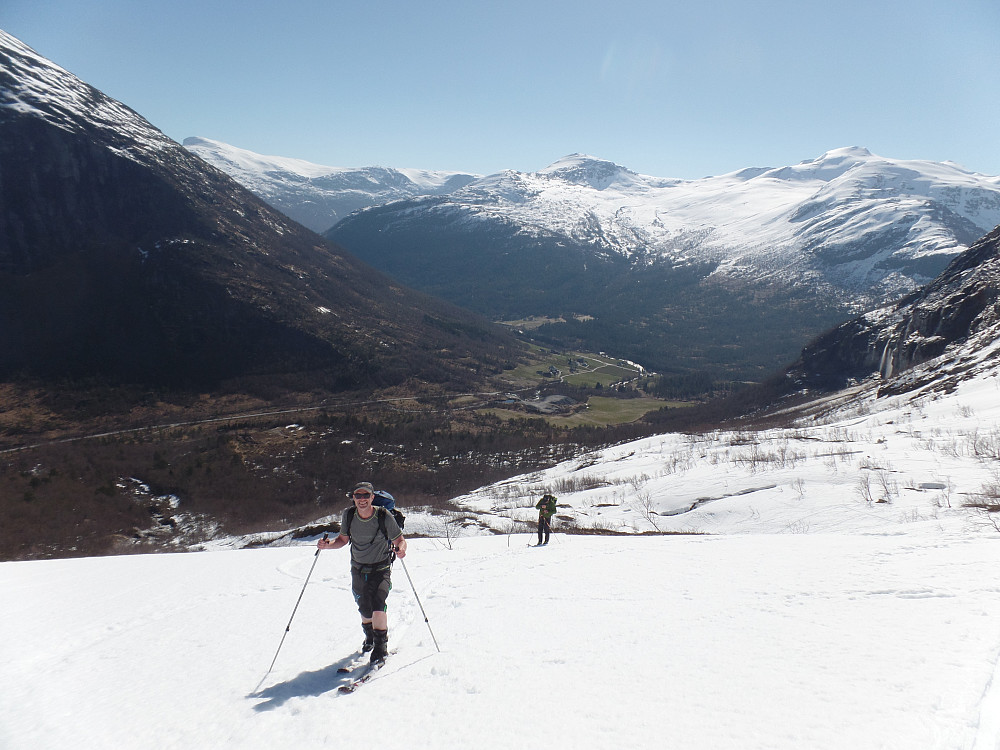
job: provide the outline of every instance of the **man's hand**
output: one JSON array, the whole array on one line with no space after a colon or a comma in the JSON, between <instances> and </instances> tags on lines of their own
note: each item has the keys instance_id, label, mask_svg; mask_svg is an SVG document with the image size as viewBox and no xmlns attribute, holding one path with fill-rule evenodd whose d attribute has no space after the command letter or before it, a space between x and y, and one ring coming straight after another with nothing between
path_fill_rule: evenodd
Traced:
<instances>
[{"instance_id":1,"label":"man's hand","mask_svg":"<svg viewBox=\"0 0 1000 750\"><path fill-rule=\"evenodd\" d=\"M405 539L403 537L399 537L394 544L396 552L397 557L404 558L406 555L407 544Z\"/></svg>"},{"instance_id":2,"label":"man's hand","mask_svg":"<svg viewBox=\"0 0 1000 750\"><path fill-rule=\"evenodd\" d=\"M324 538L318 541L317 546L320 550L327 549L339 549L349 544L351 539L347 536L341 535L336 536L333 540L329 539L327 534L324 534Z\"/></svg>"}]
</instances>

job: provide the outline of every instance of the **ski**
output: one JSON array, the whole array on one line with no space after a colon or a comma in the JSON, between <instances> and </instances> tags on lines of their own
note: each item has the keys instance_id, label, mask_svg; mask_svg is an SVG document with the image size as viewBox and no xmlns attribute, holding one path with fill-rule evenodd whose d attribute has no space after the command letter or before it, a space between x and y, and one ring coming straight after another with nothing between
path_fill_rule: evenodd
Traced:
<instances>
[{"instance_id":1,"label":"ski","mask_svg":"<svg viewBox=\"0 0 1000 750\"><path fill-rule=\"evenodd\" d=\"M347 684L339 686L338 690L342 693L352 693L362 685L370 680L385 664L385 659L373 664L369 664L362 674ZM395 651L390 651L387 655L392 655Z\"/></svg>"},{"instance_id":2,"label":"ski","mask_svg":"<svg viewBox=\"0 0 1000 750\"><path fill-rule=\"evenodd\" d=\"M384 664L384 660L369 666L363 674L349 683L338 688L339 692L344 693L352 693L373 677Z\"/></svg>"},{"instance_id":3,"label":"ski","mask_svg":"<svg viewBox=\"0 0 1000 750\"><path fill-rule=\"evenodd\" d=\"M367 655L367 652L359 652L350 663L337 669L337 672L341 674L347 674L353 672L364 663L364 660Z\"/></svg>"}]
</instances>

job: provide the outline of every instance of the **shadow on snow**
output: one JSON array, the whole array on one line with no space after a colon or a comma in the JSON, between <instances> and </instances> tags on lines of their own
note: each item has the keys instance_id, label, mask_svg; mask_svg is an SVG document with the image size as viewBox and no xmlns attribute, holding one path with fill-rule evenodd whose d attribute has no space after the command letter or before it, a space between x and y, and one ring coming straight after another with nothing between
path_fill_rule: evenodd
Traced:
<instances>
[{"instance_id":1,"label":"shadow on snow","mask_svg":"<svg viewBox=\"0 0 1000 750\"><path fill-rule=\"evenodd\" d=\"M319 670L304 672L288 680L249 694L246 698L253 699L258 698L264 700L253 707L258 712L272 710L281 706L289 700L298 697L316 697L351 683L367 662L355 665L356 656L350 656ZM352 666L357 666L349 672L343 673L338 670Z\"/></svg>"}]
</instances>

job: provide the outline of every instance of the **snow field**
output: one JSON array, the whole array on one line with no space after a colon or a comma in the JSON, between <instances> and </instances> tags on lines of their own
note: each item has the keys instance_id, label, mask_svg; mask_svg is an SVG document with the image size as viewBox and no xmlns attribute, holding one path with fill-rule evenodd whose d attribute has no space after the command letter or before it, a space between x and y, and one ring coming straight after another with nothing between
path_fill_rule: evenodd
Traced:
<instances>
[{"instance_id":1,"label":"snow field","mask_svg":"<svg viewBox=\"0 0 1000 750\"><path fill-rule=\"evenodd\" d=\"M558 524L619 533L667 532L797 534L836 533L918 533L918 529L972 535L991 525L989 517L963 507L980 496L985 488L1000 483L1000 382L993 375L969 379L949 395L930 393L878 400L861 393L853 393L849 408L831 408L791 428L748 432L734 431L692 435L669 434L639 440L582 456L547 470L519 476L456 499L454 503L476 514L480 522L496 530L524 529L536 519L535 503L543 492L554 492L559 498Z\"/></svg>"},{"instance_id":2,"label":"snow field","mask_svg":"<svg viewBox=\"0 0 1000 750\"><path fill-rule=\"evenodd\" d=\"M413 748L474 747L899 748L994 748L1000 737L982 712L996 703L993 677L1000 654L1000 586L993 573L1000 537L849 534L630 537L555 536L547 548L529 548L527 535L461 538L450 551L434 540L414 539L406 562L443 652L437 654L405 575L397 562L390 604L390 646L398 650L378 676L351 696L336 692L345 679L335 672L360 644L360 629L350 593L346 553L322 552L273 670L255 692L277 647L315 554L312 547L0 564L0 583L9 606L1 628L7 686L0 703L0 747L169 748L336 746L371 748L399 742Z\"/></svg>"}]
</instances>

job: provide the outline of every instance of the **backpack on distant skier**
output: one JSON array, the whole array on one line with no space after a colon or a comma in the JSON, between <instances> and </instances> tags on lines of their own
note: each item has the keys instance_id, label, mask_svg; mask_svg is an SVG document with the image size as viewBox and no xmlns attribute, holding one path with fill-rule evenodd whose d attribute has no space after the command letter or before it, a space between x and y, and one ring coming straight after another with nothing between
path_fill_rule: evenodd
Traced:
<instances>
[{"instance_id":1,"label":"backpack on distant skier","mask_svg":"<svg viewBox=\"0 0 1000 750\"><path fill-rule=\"evenodd\" d=\"M557 509L557 501L556 497L550 494L545 494L535 506L539 511L541 516L548 518L551 518L555 513Z\"/></svg>"}]
</instances>

